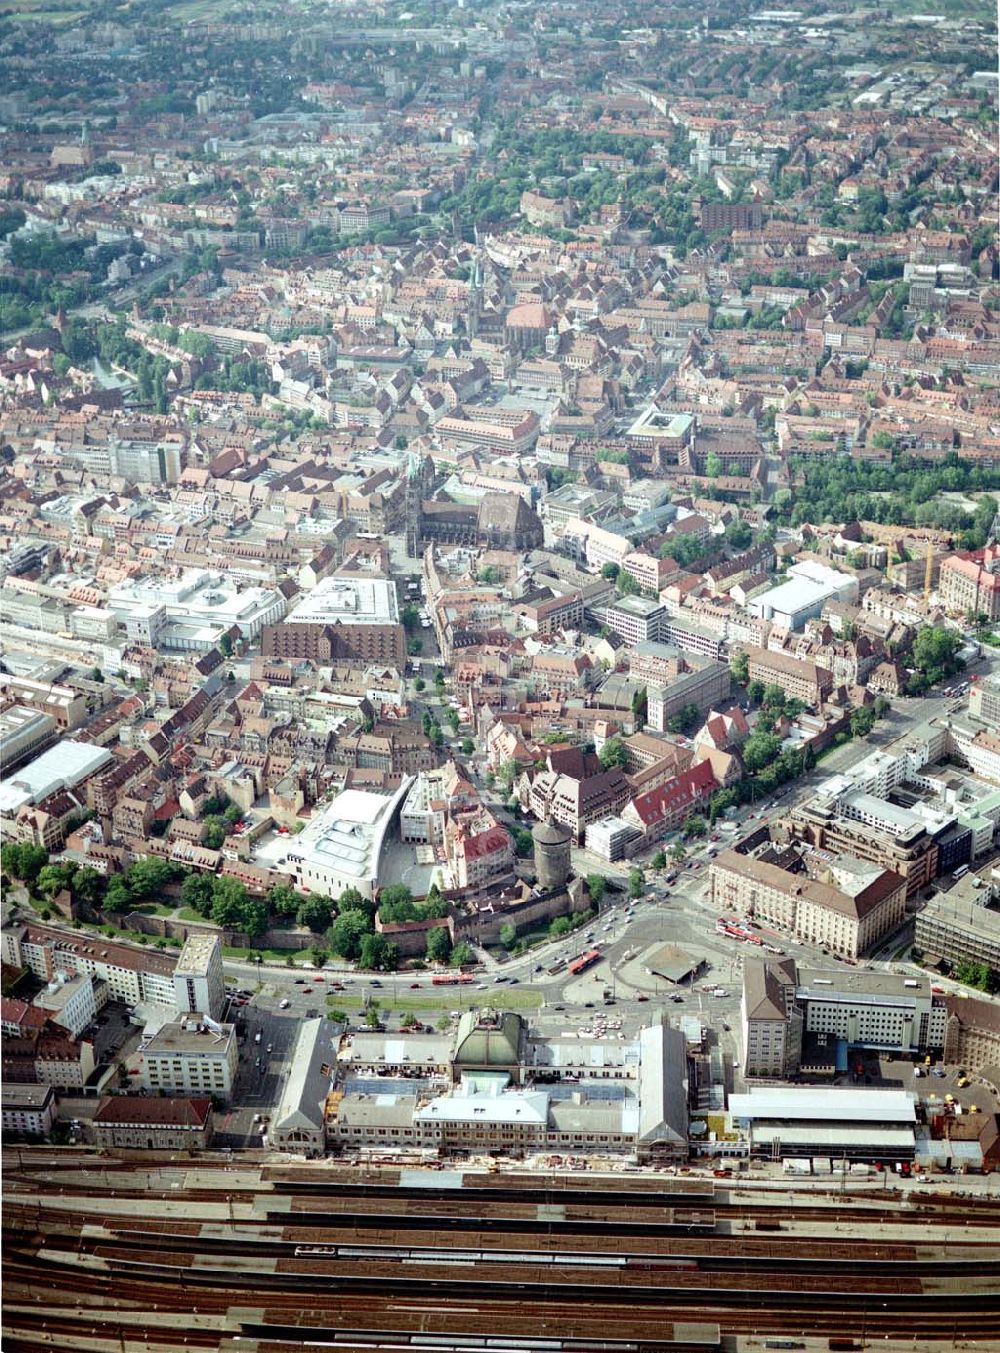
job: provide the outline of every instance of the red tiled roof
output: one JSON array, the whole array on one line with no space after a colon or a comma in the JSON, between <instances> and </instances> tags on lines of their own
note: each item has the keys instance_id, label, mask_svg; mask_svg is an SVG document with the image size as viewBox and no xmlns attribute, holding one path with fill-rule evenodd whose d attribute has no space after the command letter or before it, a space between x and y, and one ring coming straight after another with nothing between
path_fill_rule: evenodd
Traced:
<instances>
[{"instance_id":1,"label":"red tiled roof","mask_svg":"<svg viewBox=\"0 0 1000 1353\"><path fill-rule=\"evenodd\" d=\"M710 762L706 760L698 763L660 786L634 799L633 806L644 824L650 825L688 806L694 807L712 792L716 783Z\"/></svg>"},{"instance_id":2,"label":"red tiled roof","mask_svg":"<svg viewBox=\"0 0 1000 1353\"><path fill-rule=\"evenodd\" d=\"M211 1112L211 1099L206 1097L173 1097L163 1098L148 1096L110 1096L103 1099L92 1119L95 1124L142 1125L183 1126L193 1124L204 1126Z\"/></svg>"}]
</instances>

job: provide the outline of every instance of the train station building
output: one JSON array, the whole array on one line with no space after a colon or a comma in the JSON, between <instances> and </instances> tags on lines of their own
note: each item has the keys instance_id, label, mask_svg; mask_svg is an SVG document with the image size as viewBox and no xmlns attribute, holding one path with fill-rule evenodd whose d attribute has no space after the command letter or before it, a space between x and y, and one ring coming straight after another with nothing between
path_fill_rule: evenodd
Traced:
<instances>
[{"instance_id":1,"label":"train station building","mask_svg":"<svg viewBox=\"0 0 1000 1353\"><path fill-rule=\"evenodd\" d=\"M684 1160L688 1150L688 1076L686 1039L664 1019L642 1030L633 1041L533 1035L517 1013L482 1010L464 1014L447 1051L440 1035L347 1035L338 1058L337 1088L326 1123L329 1143L343 1148L430 1149L444 1152L525 1154L538 1151L624 1153L646 1160Z\"/></svg>"}]
</instances>

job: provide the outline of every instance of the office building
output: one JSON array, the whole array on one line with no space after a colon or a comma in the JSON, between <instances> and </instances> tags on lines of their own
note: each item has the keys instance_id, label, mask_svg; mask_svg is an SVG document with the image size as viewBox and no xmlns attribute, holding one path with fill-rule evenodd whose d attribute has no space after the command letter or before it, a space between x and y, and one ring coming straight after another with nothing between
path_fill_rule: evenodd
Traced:
<instances>
[{"instance_id":1,"label":"office building","mask_svg":"<svg viewBox=\"0 0 1000 1353\"><path fill-rule=\"evenodd\" d=\"M787 697L798 699L807 705L814 706L820 705L832 689L833 679L829 670L782 652L772 651L753 646L745 646L750 680L780 687Z\"/></svg>"},{"instance_id":2,"label":"office building","mask_svg":"<svg viewBox=\"0 0 1000 1353\"><path fill-rule=\"evenodd\" d=\"M142 1069L141 1082L144 1088L154 1093L207 1095L225 1099L230 1097L237 1072L239 1057L234 1025L221 1025L204 1017L183 1015L166 1023L140 1047Z\"/></svg>"},{"instance_id":3,"label":"office building","mask_svg":"<svg viewBox=\"0 0 1000 1353\"><path fill-rule=\"evenodd\" d=\"M221 945L217 937L209 934L189 934L179 955L174 973L175 1004L178 1013L204 1013L216 1020L222 1018L225 1002L225 988Z\"/></svg>"},{"instance_id":4,"label":"office building","mask_svg":"<svg viewBox=\"0 0 1000 1353\"><path fill-rule=\"evenodd\" d=\"M597 608L601 621L622 638L628 646L660 641L667 616L665 605L661 602L638 596L625 596L606 606Z\"/></svg>"},{"instance_id":5,"label":"office building","mask_svg":"<svg viewBox=\"0 0 1000 1353\"><path fill-rule=\"evenodd\" d=\"M755 847L752 838L733 849L725 850L711 863L710 874L713 904L720 913L735 913L738 917L755 919L782 927L801 941L818 945L842 956L856 958L864 954L901 923L905 913L906 884L899 875L847 855L833 856L771 845L768 840Z\"/></svg>"},{"instance_id":6,"label":"office building","mask_svg":"<svg viewBox=\"0 0 1000 1353\"><path fill-rule=\"evenodd\" d=\"M97 1012L93 978L88 974L77 973L71 976L66 970L59 970L42 991L36 995L32 1003L35 1008L75 1039L91 1026L96 1018Z\"/></svg>"},{"instance_id":7,"label":"office building","mask_svg":"<svg viewBox=\"0 0 1000 1353\"><path fill-rule=\"evenodd\" d=\"M267 625L262 636L262 656L302 660L402 664L406 662L405 632L400 622L395 583L381 578L335 576L321 580L295 607L281 625Z\"/></svg>"},{"instance_id":8,"label":"office building","mask_svg":"<svg viewBox=\"0 0 1000 1353\"><path fill-rule=\"evenodd\" d=\"M938 875L940 846L937 837L922 820L909 820L882 827L860 816L848 817L839 811L834 800L827 796L817 797L794 807L787 818L787 824L794 838L824 852L849 854L893 872L905 880L907 899L912 899ZM862 809L870 796L861 795L857 797Z\"/></svg>"},{"instance_id":9,"label":"office building","mask_svg":"<svg viewBox=\"0 0 1000 1353\"><path fill-rule=\"evenodd\" d=\"M747 1077L781 1078L821 1065L831 1074L847 1068L850 1048L874 1049L909 1054L940 1050L944 1046L947 1013L944 999L932 992L930 980L924 976L909 977L857 968L806 969L789 958L772 961L748 955L744 963L741 1011L743 1025L744 1073ZM816 1055L824 1049L833 1056Z\"/></svg>"},{"instance_id":10,"label":"office building","mask_svg":"<svg viewBox=\"0 0 1000 1353\"><path fill-rule=\"evenodd\" d=\"M969 715L987 725L993 731L1000 729L1000 676L992 674L973 682L969 692Z\"/></svg>"},{"instance_id":11,"label":"office building","mask_svg":"<svg viewBox=\"0 0 1000 1353\"><path fill-rule=\"evenodd\" d=\"M2 1092L2 1128L5 1139L10 1135L38 1137L47 1137L54 1125L57 1105L55 1094L51 1086L39 1084L11 1083L5 1079Z\"/></svg>"},{"instance_id":12,"label":"office building","mask_svg":"<svg viewBox=\"0 0 1000 1353\"><path fill-rule=\"evenodd\" d=\"M989 889L975 890L967 877L946 891L935 892L917 913L915 925L915 943L929 963L942 960L954 965L967 961L985 964L1000 973L1000 912L989 905Z\"/></svg>"},{"instance_id":13,"label":"office building","mask_svg":"<svg viewBox=\"0 0 1000 1353\"><path fill-rule=\"evenodd\" d=\"M43 982L51 982L59 970L82 974L105 981L110 998L121 1001L130 1007L146 1007L153 1013L174 1007L175 992L173 977L177 958L169 953L81 932L67 932L55 927L33 922L8 926L0 934L3 961L18 968L27 967Z\"/></svg>"}]
</instances>

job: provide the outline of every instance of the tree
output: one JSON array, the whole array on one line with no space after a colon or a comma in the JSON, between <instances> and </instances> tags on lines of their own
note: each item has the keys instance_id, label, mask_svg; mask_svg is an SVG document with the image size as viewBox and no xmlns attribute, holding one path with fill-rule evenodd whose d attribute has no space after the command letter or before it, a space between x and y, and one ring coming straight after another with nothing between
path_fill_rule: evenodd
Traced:
<instances>
[{"instance_id":1,"label":"tree","mask_svg":"<svg viewBox=\"0 0 1000 1353\"><path fill-rule=\"evenodd\" d=\"M958 964L954 974L956 980L964 985L983 991L988 991L992 983L992 972L987 964L967 960Z\"/></svg>"},{"instance_id":2,"label":"tree","mask_svg":"<svg viewBox=\"0 0 1000 1353\"><path fill-rule=\"evenodd\" d=\"M398 952L396 946L379 934L371 933L365 935L362 940L359 961L361 967L371 970L384 971L394 971L398 964Z\"/></svg>"},{"instance_id":3,"label":"tree","mask_svg":"<svg viewBox=\"0 0 1000 1353\"><path fill-rule=\"evenodd\" d=\"M360 957L363 938L372 932L372 924L363 912L359 910L350 909L341 911L326 934L334 953L345 960L354 961Z\"/></svg>"},{"instance_id":4,"label":"tree","mask_svg":"<svg viewBox=\"0 0 1000 1353\"><path fill-rule=\"evenodd\" d=\"M703 816L696 814L691 814L685 820L683 824L683 835L686 837L701 837L707 834L708 826Z\"/></svg>"},{"instance_id":5,"label":"tree","mask_svg":"<svg viewBox=\"0 0 1000 1353\"><path fill-rule=\"evenodd\" d=\"M379 892L379 906L380 910L385 907L412 902L412 891L404 884L389 884Z\"/></svg>"},{"instance_id":6,"label":"tree","mask_svg":"<svg viewBox=\"0 0 1000 1353\"><path fill-rule=\"evenodd\" d=\"M753 772L762 770L773 762L780 752L780 740L776 735L769 733L754 733L746 742L742 750L742 756L745 767L748 771Z\"/></svg>"},{"instance_id":7,"label":"tree","mask_svg":"<svg viewBox=\"0 0 1000 1353\"><path fill-rule=\"evenodd\" d=\"M316 943L311 946L309 953L316 967L321 968L325 965L329 957L329 951L323 944Z\"/></svg>"},{"instance_id":8,"label":"tree","mask_svg":"<svg viewBox=\"0 0 1000 1353\"><path fill-rule=\"evenodd\" d=\"M624 768L627 762L627 752L621 737L612 737L605 742L601 748L599 758L601 765L605 770L615 767Z\"/></svg>"},{"instance_id":9,"label":"tree","mask_svg":"<svg viewBox=\"0 0 1000 1353\"><path fill-rule=\"evenodd\" d=\"M323 933L331 923L332 903L330 898L322 895L311 893L301 901L296 914L296 918L299 925L304 926L317 933Z\"/></svg>"},{"instance_id":10,"label":"tree","mask_svg":"<svg viewBox=\"0 0 1000 1353\"><path fill-rule=\"evenodd\" d=\"M506 792L510 791L513 782L519 771L519 767L517 761L513 759L506 759L501 764L497 772L496 779Z\"/></svg>"},{"instance_id":11,"label":"tree","mask_svg":"<svg viewBox=\"0 0 1000 1353\"><path fill-rule=\"evenodd\" d=\"M413 681L414 690L418 693L425 691L426 684L422 677L418 676Z\"/></svg>"},{"instance_id":12,"label":"tree","mask_svg":"<svg viewBox=\"0 0 1000 1353\"><path fill-rule=\"evenodd\" d=\"M268 916L268 910L265 902L259 898L248 897L241 908L239 924L240 928L252 939L257 937L267 928Z\"/></svg>"},{"instance_id":13,"label":"tree","mask_svg":"<svg viewBox=\"0 0 1000 1353\"><path fill-rule=\"evenodd\" d=\"M618 590L621 596L638 595L641 591L641 585L629 572L622 570L619 574L616 584Z\"/></svg>"},{"instance_id":14,"label":"tree","mask_svg":"<svg viewBox=\"0 0 1000 1353\"><path fill-rule=\"evenodd\" d=\"M643 872L641 868L635 867L629 871L628 890L628 895L630 899L635 900L642 896L645 886L645 882Z\"/></svg>"},{"instance_id":15,"label":"tree","mask_svg":"<svg viewBox=\"0 0 1000 1353\"><path fill-rule=\"evenodd\" d=\"M467 756L472 755L475 749L475 745L473 741L470 737L467 737L462 740L461 747L462 754Z\"/></svg>"},{"instance_id":16,"label":"tree","mask_svg":"<svg viewBox=\"0 0 1000 1353\"><path fill-rule=\"evenodd\" d=\"M773 710L780 712L784 710L785 702L785 694L783 690L779 685L773 683L767 685L764 690L762 700L764 707Z\"/></svg>"},{"instance_id":17,"label":"tree","mask_svg":"<svg viewBox=\"0 0 1000 1353\"><path fill-rule=\"evenodd\" d=\"M208 849L220 850L225 841L227 833L224 824L220 818L213 816L205 819L203 839L204 844Z\"/></svg>"},{"instance_id":18,"label":"tree","mask_svg":"<svg viewBox=\"0 0 1000 1353\"><path fill-rule=\"evenodd\" d=\"M429 961L443 963L447 963L452 951L451 938L447 926L437 926L428 931L426 945L426 956Z\"/></svg>"},{"instance_id":19,"label":"tree","mask_svg":"<svg viewBox=\"0 0 1000 1353\"><path fill-rule=\"evenodd\" d=\"M573 929L573 923L570 917L564 915L553 919L550 923L549 928L550 937L557 938L567 934Z\"/></svg>"},{"instance_id":20,"label":"tree","mask_svg":"<svg viewBox=\"0 0 1000 1353\"><path fill-rule=\"evenodd\" d=\"M923 627L918 633L913 645L912 655L915 667L927 678L928 683L932 685L957 671L961 665L958 656L962 637L955 631L938 627Z\"/></svg>"},{"instance_id":21,"label":"tree","mask_svg":"<svg viewBox=\"0 0 1000 1353\"><path fill-rule=\"evenodd\" d=\"M247 889L239 880L229 877L222 877L215 880L211 915L214 923L222 927L235 928L242 928L244 912L248 899Z\"/></svg>"},{"instance_id":22,"label":"tree","mask_svg":"<svg viewBox=\"0 0 1000 1353\"><path fill-rule=\"evenodd\" d=\"M453 947L451 955L451 966L459 968L472 962L474 958L474 954L471 947L468 943L463 941Z\"/></svg>"},{"instance_id":23,"label":"tree","mask_svg":"<svg viewBox=\"0 0 1000 1353\"><path fill-rule=\"evenodd\" d=\"M214 881L211 875L199 871L189 873L182 883L180 895L183 906L192 909L202 916L207 916L211 914L214 898Z\"/></svg>"},{"instance_id":24,"label":"tree","mask_svg":"<svg viewBox=\"0 0 1000 1353\"><path fill-rule=\"evenodd\" d=\"M515 827L512 833L516 853L519 858L526 858L532 855L534 847L534 839L531 831L525 828Z\"/></svg>"},{"instance_id":25,"label":"tree","mask_svg":"<svg viewBox=\"0 0 1000 1353\"><path fill-rule=\"evenodd\" d=\"M101 898L104 887L104 876L94 869L86 866L81 866L75 870L71 884L72 893L77 903L90 908L96 908Z\"/></svg>"},{"instance_id":26,"label":"tree","mask_svg":"<svg viewBox=\"0 0 1000 1353\"><path fill-rule=\"evenodd\" d=\"M156 857L151 857L135 861L129 868L126 874L127 884L133 901L140 901L162 894L167 885L175 879L180 871L177 866L170 862Z\"/></svg>"},{"instance_id":27,"label":"tree","mask_svg":"<svg viewBox=\"0 0 1000 1353\"><path fill-rule=\"evenodd\" d=\"M0 866L5 874L24 883L29 887L34 885L42 869L48 862L48 853L44 848L28 843L9 842L0 847Z\"/></svg>"},{"instance_id":28,"label":"tree","mask_svg":"<svg viewBox=\"0 0 1000 1353\"><path fill-rule=\"evenodd\" d=\"M126 911L132 906L132 900L124 875L115 875L109 880L105 893L103 905L104 911L114 913Z\"/></svg>"},{"instance_id":29,"label":"tree","mask_svg":"<svg viewBox=\"0 0 1000 1353\"><path fill-rule=\"evenodd\" d=\"M742 649L731 654L730 661L730 671L734 679L741 685L746 685L749 680L748 656Z\"/></svg>"},{"instance_id":30,"label":"tree","mask_svg":"<svg viewBox=\"0 0 1000 1353\"><path fill-rule=\"evenodd\" d=\"M719 457L714 453L710 453L706 458L704 471L706 476L711 479L717 478L722 473L722 463Z\"/></svg>"},{"instance_id":31,"label":"tree","mask_svg":"<svg viewBox=\"0 0 1000 1353\"><path fill-rule=\"evenodd\" d=\"M503 923L499 929L499 939L501 944L509 951L516 942L517 936L516 928L511 923Z\"/></svg>"},{"instance_id":32,"label":"tree","mask_svg":"<svg viewBox=\"0 0 1000 1353\"><path fill-rule=\"evenodd\" d=\"M853 737L864 737L871 733L876 721L875 709L871 707L863 707L853 711L850 717L850 730Z\"/></svg>"},{"instance_id":33,"label":"tree","mask_svg":"<svg viewBox=\"0 0 1000 1353\"><path fill-rule=\"evenodd\" d=\"M763 700L765 689L763 683L758 680L749 681L747 688L747 695L749 700L757 705Z\"/></svg>"},{"instance_id":34,"label":"tree","mask_svg":"<svg viewBox=\"0 0 1000 1353\"><path fill-rule=\"evenodd\" d=\"M599 909L607 890L607 882L605 876L598 874L587 874L586 879L587 889L593 905Z\"/></svg>"},{"instance_id":35,"label":"tree","mask_svg":"<svg viewBox=\"0 0 1000 1353\"><path fill-rule=\"evenodd\" d=\"M734 523L726 529L725 536L727 543L735 549L740 550L746 549L753 543L753 534L749 525L743 521Z\"/></svg>"},{"instance_id":36,"label":"tree","mask_svg":"<svg viewBox=\"0 0 1000 1353\"><path fill-rule=\"evenodd\" d=\"M36 883L37 891L50 901L58 893L69 886L75 867L72 863L66 864L50 864L45 865L40 871Z\"/></svg>"},{"instance_id":37,"label":"tree","mask_svg":"<svg viewBox=\"0 0 1000 1353\"><path fill-rule=\"evenodd\" d=\"M605 579L613 583L617 582L620 572L619 566L613 562L609 561L602 566L601 572L601 576Z\"/></svg>"},{"instance_id":38,"label":"tree","mask_svg":"<svg viewBox=\"0 0 1000 1353\"><path fill-rule=\"evenodd\" d=\"M269 890L267 897L267 903L274 914L280 917L294 917L297 913L302 899L295 889L288 885L276 885Z\"/></svg>"},{"instance_id":39,"label":"tree","mask_svg":"<svg viewBox=\"0 0 1000 1353\"><path fill-rule=\"evenodd\" d=\"M659 848L651 859L651 868L659 870L665 868L666 864L666 856L663 850Z\"/></svg>"}]
</instances>

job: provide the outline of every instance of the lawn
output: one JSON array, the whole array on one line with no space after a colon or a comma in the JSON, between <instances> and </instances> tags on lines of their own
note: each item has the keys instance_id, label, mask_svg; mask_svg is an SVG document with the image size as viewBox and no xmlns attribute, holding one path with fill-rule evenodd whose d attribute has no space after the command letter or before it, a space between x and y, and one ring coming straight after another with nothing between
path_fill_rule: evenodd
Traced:
<instances>
[{"instance_id":1,"label":"lawn","mask_svg":"<svg viewBox=\"0 0 1000 1353\"><path fill-rule=\"evenodd\" d=\"M308 958L308 950L294 951L253 947L249 948L223 946L223 956L229 958L250 961L250 956L260 954L263 960L270 962L276 962L288 967L296 966L294 959L299 958L304 960ZM291 964L285 962L289 959L293 959ZM195 919L203 920L205 918L197 917Z\"/></svg>"},{"instance_id":2,"label":"lawn","mask_svg":"<svg viewBox=\"0 0 1000 1353\"><path fill-rule=\"evenodd\" d=\"M540 1008L542 1001L541 992L520 987L513 989L495 988L487 992L470 992L467 988L431 989L425 994L408 991L395 995L387 988L380 992L378 1003L381 1009L403 1012L428 1013L488 1006L508 1010L528 1010ZM339 992L328 996L328 1004L335 1008L345 1009L355 1004L350 993Z\"/></svg>"}]
</instances>

